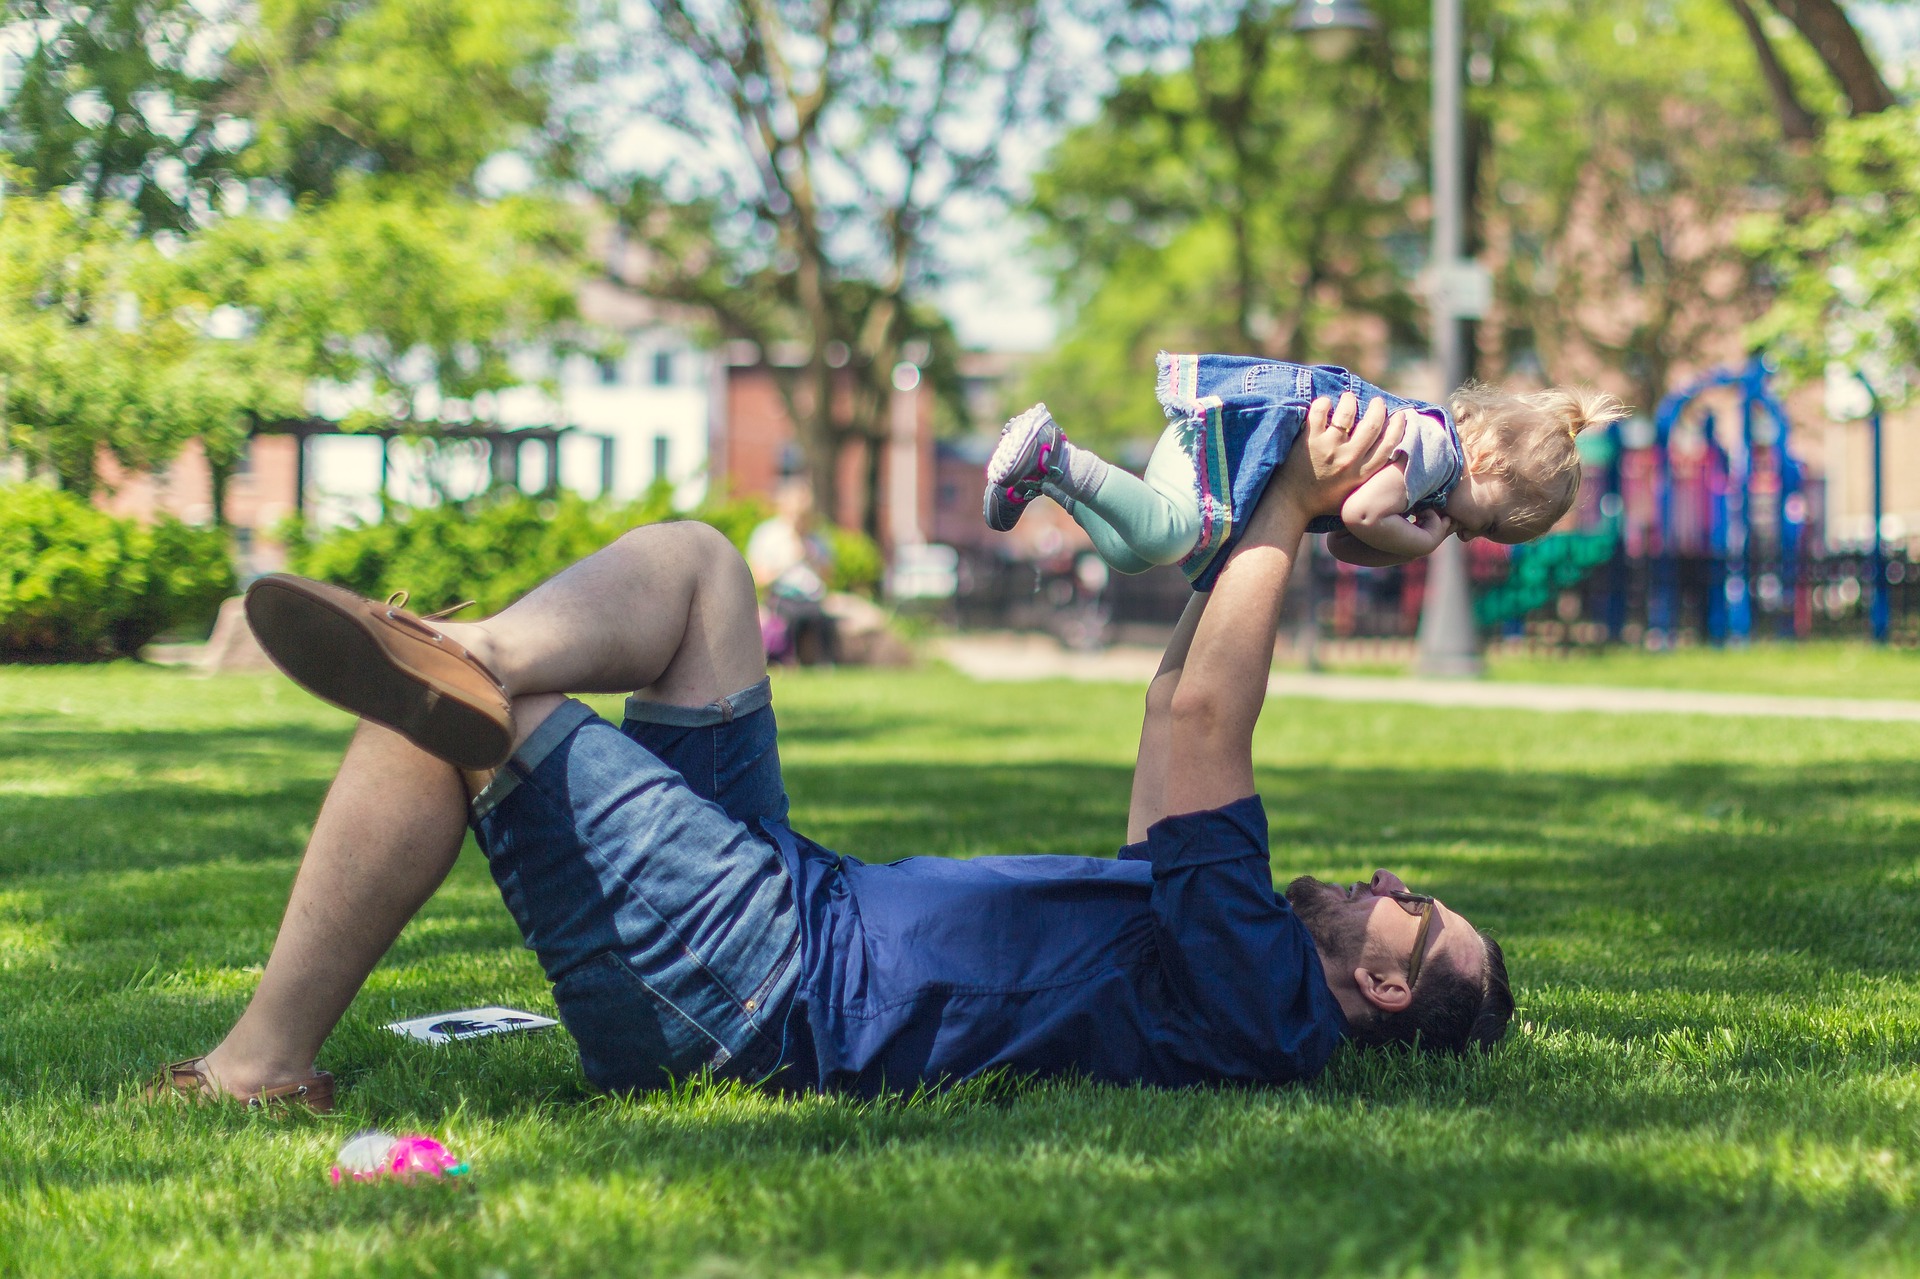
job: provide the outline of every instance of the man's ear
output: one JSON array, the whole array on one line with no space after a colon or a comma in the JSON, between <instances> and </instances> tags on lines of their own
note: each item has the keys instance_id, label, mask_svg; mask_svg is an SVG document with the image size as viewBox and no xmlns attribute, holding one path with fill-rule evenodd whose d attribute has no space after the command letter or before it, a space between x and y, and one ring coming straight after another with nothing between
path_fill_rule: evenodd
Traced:
<instances>
[{"instance_id":1,"label":"man's ear","mask_svg":"<svg viewBox=\"0 0 1920 1279\"><path fill-rule=\"evenodd\" d=\"M1411 1002L1411 990L1401 972L1383 973L1362 966L1353 969L1353 979L1358 993L1370 1004L1384 1013L1395 1013L1405 1010Z\"/></svg>"}]
</instances>

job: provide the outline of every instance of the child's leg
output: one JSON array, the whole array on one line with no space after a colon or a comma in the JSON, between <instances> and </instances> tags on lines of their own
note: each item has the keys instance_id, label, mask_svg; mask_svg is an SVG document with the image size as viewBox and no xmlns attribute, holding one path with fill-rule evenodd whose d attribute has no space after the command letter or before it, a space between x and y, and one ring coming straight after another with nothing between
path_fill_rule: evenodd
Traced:
<instances>
[{"instance_id":1,"label":"child's leg","mask_svg":"<svg viewBox=\"0 0 1920 1279\"><path fill-rule=\"evenodd\" d=\"M1130 575L1143 573L1156 566L1152 561L1140 557L1113 526L1086 505L1076 500L1050 482L1042 491L1060 504L1090 537L1099 556L1112 570Z\"/></svg>"},{"instance_id":2,"label":"child's leg","mask_svg":"<svg viewBox=\"0 0 1920 1279\"><path fill-rule=\"evenodd\" d=\"M1069 445L1066 471L1053 486L1072 502L1063 504L1090 536L1108 563L1123 573L1145 571L1125 564L1108 548L1116 539L1130 554L1127 558L1146 566L1175 564L1192 549L1200 534L1198 498L1192 462L1183 445L1181 424L1169 425L1151 456L1143 479L1099 461L1083 449Z\"/></svg>"}]
</instances>

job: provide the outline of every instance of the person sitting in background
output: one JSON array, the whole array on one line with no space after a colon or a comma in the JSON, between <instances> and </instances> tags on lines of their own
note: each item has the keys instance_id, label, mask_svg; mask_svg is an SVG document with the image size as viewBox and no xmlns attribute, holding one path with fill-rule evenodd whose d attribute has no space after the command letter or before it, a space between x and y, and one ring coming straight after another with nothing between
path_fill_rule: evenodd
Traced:
<instances>
[{"instance_id":1,"label":"person sitting in background","mask_svg":"<svg viewBox=\"0 0 1920 1279\"><path fill-rule=\"evenodd\" d=\"M837 624L825 607L828 580L833 564L832 546L816 531L811 486L805 479L791 478L783 482L776 494L774 515L754 528L744 555L763 602L762 629L768 659L807 665L836 662L838 658Z\"/></svg>"}]
</instances>

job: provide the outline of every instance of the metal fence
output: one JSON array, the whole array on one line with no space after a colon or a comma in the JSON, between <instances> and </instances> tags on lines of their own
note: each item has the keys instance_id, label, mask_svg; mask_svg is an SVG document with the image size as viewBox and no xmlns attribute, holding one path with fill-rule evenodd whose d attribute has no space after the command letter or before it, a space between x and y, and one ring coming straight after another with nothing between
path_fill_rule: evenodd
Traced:
<instances>
[{"instance_id":1,"label":"metal fence","mask_svg":"<svg viewBox=\"0 0 1920 1279\"><path fill-rule=\"evenodd\" d=\"M1865 551L1828 553L1782 562L1778 557L1689 554L1636 558L1620 554L1525 614L1490 627L1493 636L1524 637L1545 644L1587 647L1613 643L1653 647L1769 639L1866 638L1871 635L1872 559ZM952 619L964 628L1003 628L1047 632L1076 647L1095 647L1131 633L1161 630L1175 623L1191 592L1182 576L1170 567L1135 576L1108 573L1091 553L1042 564L964 553ZM1283 632L1302 628L1311 615L1319 636L1331 639L1406 639L1416 633L1425 584L1424 562L1388 569L1355 569L1316 550L1297 572L1281 616ZM1920 645L1920 564L1898 551L1885 557L1883 568L1892 642ZM1476 542L1470 568L1477 591L1487 591L1506 580L1510 571L1506 548Z\"/></svg>"}]
</instances>

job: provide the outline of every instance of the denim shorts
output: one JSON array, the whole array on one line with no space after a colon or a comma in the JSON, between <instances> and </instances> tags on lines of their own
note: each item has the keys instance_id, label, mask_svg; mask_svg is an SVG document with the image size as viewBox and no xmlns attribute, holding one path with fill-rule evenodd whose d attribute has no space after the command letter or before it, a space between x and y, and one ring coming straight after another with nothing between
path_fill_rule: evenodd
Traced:
<instances>
[{"instance_id":1,"label":"denim shorts","mask_svg":"<svg viewBox=\"0 0 1920 1279\"><path fill-rule=\"evenodd\" d=\"M620 728L569 699L532 733L472 804L473 828L506 904L552 983L560 1017L575 1038L587 1079L608 1092L650 1088L708 1069L721 1077L758 1081L779 1067L783 1024L798 977L799 930L790 878L775 844L758 829L762 821L784 822L789 806L780 771L769 683L763 682L705 707L681 707L630 699Z\"/></svg>"}]
</instances>

